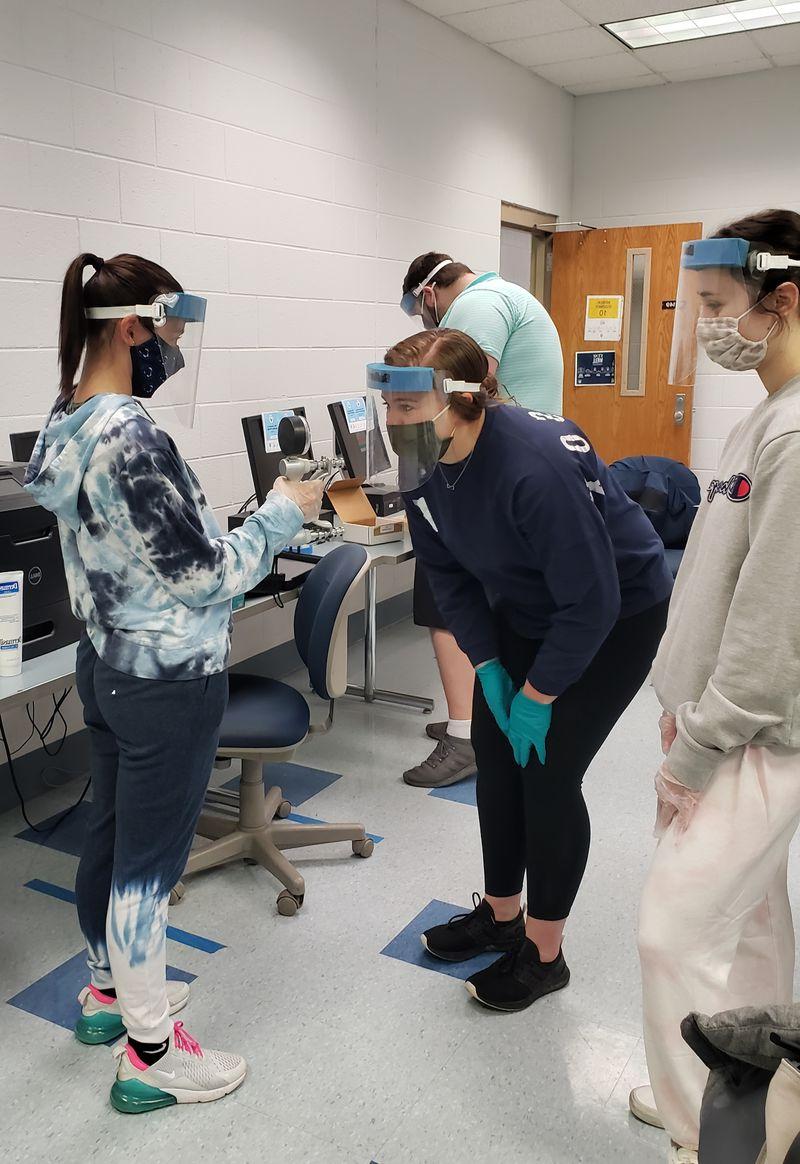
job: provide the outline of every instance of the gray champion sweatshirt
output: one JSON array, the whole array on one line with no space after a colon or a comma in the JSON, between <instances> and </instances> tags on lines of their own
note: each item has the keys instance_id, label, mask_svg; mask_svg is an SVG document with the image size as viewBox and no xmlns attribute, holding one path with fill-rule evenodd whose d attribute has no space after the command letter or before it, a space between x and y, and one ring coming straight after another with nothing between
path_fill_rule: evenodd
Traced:
<instances>
[{"instance_id":1,"label":"gray champion sweatshirt","mask_svg":"<svg viewBox=\"0 0 800 1164\"><path fill-rule=\"evenodd\" d=\"M747 744L800 750L800 375L762 403L734 429L724 447L717 479L710 485L696 519L673 594L667 629L653 668L654 686L664 708L677 715L678 733L667 760L670 769L683 784L701 791L728 752Z\"/></svg>"}]
</instances>

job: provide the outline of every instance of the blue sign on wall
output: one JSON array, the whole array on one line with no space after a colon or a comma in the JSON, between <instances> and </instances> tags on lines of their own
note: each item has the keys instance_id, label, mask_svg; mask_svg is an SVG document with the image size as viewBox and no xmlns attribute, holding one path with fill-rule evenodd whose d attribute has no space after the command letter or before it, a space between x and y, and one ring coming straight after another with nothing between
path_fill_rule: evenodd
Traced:
<instances>
[{"instance_id":1,"label":"blue sign on wall","mask_svg":"<svg viewBox=\"0 0 800 1164\"><path fill-rule=\"evenodd\" d=\"M614 386L616 381L616 351L577 351L575 358L575 386Z\"/></svg>"}]
</instances>

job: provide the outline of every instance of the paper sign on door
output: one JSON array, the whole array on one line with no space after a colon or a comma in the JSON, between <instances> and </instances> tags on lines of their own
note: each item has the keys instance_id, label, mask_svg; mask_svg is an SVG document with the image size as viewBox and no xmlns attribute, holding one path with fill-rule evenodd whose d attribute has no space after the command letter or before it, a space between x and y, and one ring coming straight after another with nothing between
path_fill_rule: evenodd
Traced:
<instances>
[{"instance_id":1,"label":"paper sign on door","mask_svg":"<svg viewBox=\"0 0 800 1164\"><path fill-rule=\"evenodd\" d=\"M608 296L588 295L586 302L586 311L584 337L585 341L607 340L612 342L621 340L624 305L624 297L617 295Z\"/></svg>"}]
</instances>

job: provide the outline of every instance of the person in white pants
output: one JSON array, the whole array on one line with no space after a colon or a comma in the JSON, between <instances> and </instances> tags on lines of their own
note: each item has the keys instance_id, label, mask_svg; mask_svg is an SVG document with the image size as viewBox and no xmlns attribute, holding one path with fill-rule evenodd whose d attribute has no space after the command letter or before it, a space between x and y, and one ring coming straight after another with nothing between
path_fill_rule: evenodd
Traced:
<instances>
[{"instance_id":1,"label":"person in white pants","mask_svg":"<svg viewBox=\"0 0 800 1164\"><path fill-rule=\"evenodd\" d=\"M637 1088L631 1095L632 1114L669 1132L671 1162L697 1161L701 1104L708 1071L681 1038L681 1021L690 1013L791 1002L796 945L787 890L787 851L800 822L800 214L773 209L738 221L711 238L683 245L669 383L693 383L697 343L711 360L730 372L756 369L768 396L734 429L723 450L718 478L712 481L697 517L676 584L667 629L653 670L654 686L664 709L661 724L665 761L657 777L659 845L645 887L641 907L639 941L644 993L644 1033L651 1088Z\"/></svg>"}]
</instances>

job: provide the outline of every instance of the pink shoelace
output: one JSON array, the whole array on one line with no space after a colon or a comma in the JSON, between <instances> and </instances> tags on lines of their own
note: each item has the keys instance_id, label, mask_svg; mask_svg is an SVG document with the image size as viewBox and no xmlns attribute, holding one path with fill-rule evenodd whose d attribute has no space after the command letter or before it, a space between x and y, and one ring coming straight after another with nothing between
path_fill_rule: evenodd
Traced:
<instances>
[{"instance_id":1,"label":"pink shoelace","mask_svg":"<svg viewBox=\"0 0 800 1164\"><path fill-rule=\"evenodd\" d=\"M174 1024L174 1044L176 1049L196 1055L203 1058L203 1052L199 1043L186 1031L182 1022L176 1021Z\"/></svg>"}]
</instances>

